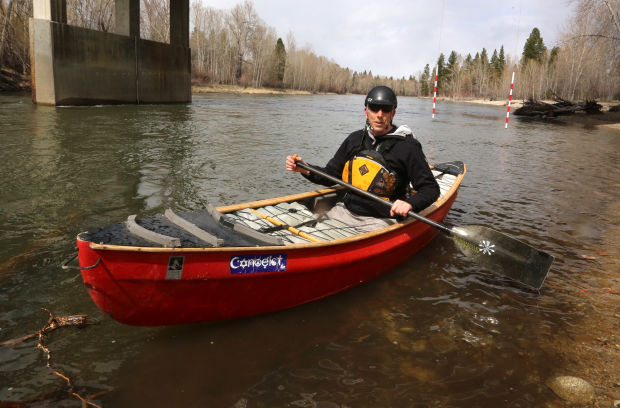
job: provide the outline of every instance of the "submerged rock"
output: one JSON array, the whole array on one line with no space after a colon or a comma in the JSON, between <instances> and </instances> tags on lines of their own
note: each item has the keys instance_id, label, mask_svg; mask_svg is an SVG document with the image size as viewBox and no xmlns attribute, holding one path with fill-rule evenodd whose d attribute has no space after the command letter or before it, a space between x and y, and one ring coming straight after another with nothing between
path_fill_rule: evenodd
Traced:
<instances>
[{"instance_id":1,"label":"submerged rock","mask_svg":"<svg viewBox=\"0 0 620 408\"><path fill-rule=\"evenodd\" d=\"M594 387L586 381L578 377L566 376L559 376L547 380L546 384L553 390L555 394L567 401L574 404L586 404L593 400L595 394Z\"/></svg>"}]
</instances>

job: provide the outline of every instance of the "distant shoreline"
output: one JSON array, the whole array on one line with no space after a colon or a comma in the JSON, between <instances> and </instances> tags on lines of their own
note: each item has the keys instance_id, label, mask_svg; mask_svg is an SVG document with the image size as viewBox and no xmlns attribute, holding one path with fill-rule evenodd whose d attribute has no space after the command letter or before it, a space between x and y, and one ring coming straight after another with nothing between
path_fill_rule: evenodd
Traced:
<instances>
[{"instance_id":1,"label":"distant shoreline","mask_svg":"<svg viewBox=\"0 0 620 408\"><path fill-rule=\"evenodd\" d=\"M476 99L450 99L446 98L445 100L451 100L449 101L480 104L496 106L502 106L507 107L508 101L506 100L498 100ZM511 110L516 109L523 106L523 100L511 100ZM550 103L553 103L553 101L546 101Z\"/></svg>"},{"instance_id":2,"label":"distant shoreline","mask_svg":"<svg viewBox=\"0 0 620 408\"><path fill-rule=\"evenodd\" d=\"M469 98L456 98L438 97L437 99L441 101L461 102L466 103L471 103L489 105L503 107L507 107L508 101L507 99L503 100L494 100L475 98L467 99ZM610 106L619 105L620 103L617 101L596 101L603 107L601 112L605 112L609 111ZM518 108L523 106L524 100L513 99L511 102L511 111ZM556 101L550 100L542 100L541 102L552 104L556 103Z\"/></svg>"},{"instance_id":3,"label":"distant shoreline","mask_svg":"<svg viewBox=\"0 0 620 408\"><path fill-rule=\"evenodd\" d=\"M207 84L209 85L192 85L191 89L192 93L198 94L207 93L217 93L240 94L245 94L258 95L262 94L267 95L312 95L313 93L308 91L281 89L262 87L264 88L245 87L234 85Z\"/></svg>"}]
</instances>

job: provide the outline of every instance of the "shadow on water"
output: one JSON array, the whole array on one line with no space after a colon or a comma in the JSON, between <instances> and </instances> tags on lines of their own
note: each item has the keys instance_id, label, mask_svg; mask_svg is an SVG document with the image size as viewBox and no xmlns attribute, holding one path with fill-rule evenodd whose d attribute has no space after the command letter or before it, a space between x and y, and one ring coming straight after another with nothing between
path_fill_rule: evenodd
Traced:
<instances>
[{"instance_id":1,"label":"shadow on water","mask_svg":"<svg viewBox=\"0 0 620 408\"><path fill-rule=\"evenodd\" d=\"M430 162L459 159L467 164L468 172L447 224L483 224L510 234L557 257L540 294L471 264L446 236L439 236L409 261L380 278L349 291L293 309L240 320L158 328L124 327L101 313L91 301L78 273L61 271L58 265L73 252L77 232L123 220L130 214L155 214L167 209L195 209L207 202L217 205L271 197L312 189L314 185L284 172L283 157L295 151L311 163L324 164L348 132L362 126L362 106L358 96L258 96L196 95L190 105L57 108L34 106L25 98L0 96L5 123L0 130L0 140L6 148L0 154L0 341L20 337L41 328L47 321L46 307L58 315L86 313L100 321L99 325L53 332L46 338L55 366L73 379L77 392L104 406L196 406L251 407L500 406L529 407L560 403L544 382L555 374L580 375L602 390L612 389L620 360L613 331L617 321L618 255L618 137L610 130L514 121L506 131L504 109L456 103L442 105L434 122L426 99L400 98L397 122L411 124ZM0 400L72 406L80 403L67 392L66 383L45 367L44 357L32 341L0 349Z\"/></svg>"}]
</instances>

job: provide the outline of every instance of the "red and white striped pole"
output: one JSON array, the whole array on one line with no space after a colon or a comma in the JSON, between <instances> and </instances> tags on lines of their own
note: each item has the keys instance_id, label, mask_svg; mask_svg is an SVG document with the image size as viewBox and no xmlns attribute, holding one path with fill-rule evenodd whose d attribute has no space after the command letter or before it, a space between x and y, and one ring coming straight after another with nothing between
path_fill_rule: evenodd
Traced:
<instances>
[{"instance_id":1,"label":"red and white striped pole","mask_svg":"<svg viewBox=\"0 0 620 408\"><path fill-rule=\"evenodd\" d=\"M510 90L508 102L505 127L506 129L508 126L509 117L511 104L512 96L513 92L514 82L515 73L513 70L512 76Z\"/></svg>"},{"instance_id":2,"label":"red and white striped pole","mask_svg":"<svg viewBox=\"0 0 620 408\"><path fill-rule=\"evenodd\" d=\"M438 66L436 66L436 71L435 75L434 88L433 107L432 116L433 120L435 118L436 104L437 85L438 79Z\"/></svg>"}]
</instances>

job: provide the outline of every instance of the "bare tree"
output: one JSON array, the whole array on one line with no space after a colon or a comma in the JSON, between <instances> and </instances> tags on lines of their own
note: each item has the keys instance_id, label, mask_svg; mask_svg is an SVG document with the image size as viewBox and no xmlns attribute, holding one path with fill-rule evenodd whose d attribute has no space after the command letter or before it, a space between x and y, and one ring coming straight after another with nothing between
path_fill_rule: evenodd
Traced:
<instances>
[{"instance_id":1,"label":"bare tree","mask_svg":"<svg viewBox=\"0 0 620 408\"><path fill-rule=\"evenodd\" d=\"M235 6L230 13L230 29L235 42L237 59L236 64L236 77L239 81L243 74L243 65L245 60L249 57L250 49L250 44L254 41L254 37L257 33L258 26L260 25L261 21L253 7L253 3L249 0L245 0L244 2Z\"/></svg>"},{"instance_id":2,"label":"bare tree","mask_svg":"<svg viewBox=\"0 0 620 408\"><path fill-rule=\"evenodd\" d=\"M581 0L576 7L576 11L560 41L561 47L555 64L558 71L558 93L569 99L586 98L610 98L618 97L620 93L620 38L616 13L619 4L618 0Z\"/></svg>"},{"instance_id":3,"label":"bare tree","mask_svg":"<svg viewBox=\"0 0 620 408\"><path fill-rule=\"evenodd\" d=\"M141 0L140 15L140 36L143 38L158 42L169 43L170 41L170 0Z\"/></svg>"},{"instance_id":4,"label":"bare tree","mask_svg":"<svg viewBox=\"0 0 620 408\"><path fill-rule=\"evenodd\" d=\"M9 0L8 4L5 0L0 0L0 67L7 69L12 69L22 74L28 73L30 69L29 48L29 39L28 20L32 13L32 0L18 1Z\"/></svg>"},{"instance_id":5,"label":"bare tree","mask_svg":"<svg viewBox=\"0 0 620 408\"><path fill-rule=\"evenodd\" d=\"M114 0L67 0L67 23L71 25L96 30L107 32L114 26Z\"/></svg>"},{"instance_id":6,"label":"bare tree","mask_svg":"<svg viewBox=\"0 0 620 408\"><path fill-rule=\"evenodd\" d=\"M4 15L4 21L2 25L2 30L0 34L0 69L3 65L3 61L5 38L7 38L6 33L10 22L12 9L13 7L14 1L10 0L6 11L5 12L4 7L0 1L1 14Z\"/></svg>"}]
</instances>

